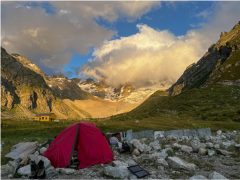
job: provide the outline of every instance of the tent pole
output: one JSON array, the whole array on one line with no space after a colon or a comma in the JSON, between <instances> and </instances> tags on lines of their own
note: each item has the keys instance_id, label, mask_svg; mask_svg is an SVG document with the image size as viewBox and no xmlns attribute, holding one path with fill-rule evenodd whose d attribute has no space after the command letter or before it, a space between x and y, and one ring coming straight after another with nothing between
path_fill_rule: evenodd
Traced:
<instances>
[{"instance_id":1,"label":"tent pole","mask_svg":"<svg viewBox=\"0 0 240 180\"><path fill-rule=\"evenodd\" d=\"M76 142L79 131L81 123L79 123L78 126L74 140L74 141L71 152L70 156L69 163L67 166L67 168L68 168L71 162L71 157L72 159L74 149Z\"/></svg>"}]
</instances>

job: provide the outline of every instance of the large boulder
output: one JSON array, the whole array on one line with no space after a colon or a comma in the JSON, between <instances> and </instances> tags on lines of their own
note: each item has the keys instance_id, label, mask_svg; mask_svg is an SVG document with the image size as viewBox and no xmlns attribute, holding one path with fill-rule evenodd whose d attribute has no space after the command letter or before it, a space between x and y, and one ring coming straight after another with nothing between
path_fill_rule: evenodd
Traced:
<instances>
[{"instance_id":1,"label":"large boulder","mask_svg":"<svg viewBox=\"0 0 240 180\"><path fill-rule=\"evenodd\" d=\"M131 173L127 168L127 166L116 166L118 167L107 166L106 168L105 166L104 172L106 175L111 177L114 178L122 179L130 177Z\"/></svg>"},{"instance_id":2,"label":"large boulder","mask_svg":"<svg viewBox=\"0 0 240 180\"><path fill-rule=\"evenodd\" d=\"M45 151L46 153L47 148L43 147L40 149L40 155L44 155Z\"/></svg>"},{"instance_id":3,"label":"large boulder","mask_svg":"<svg viewBox=\"0 0 240 180\"><path fill-rule=\"evenodd\" d=\"M113 165L114 166L127 166L129 165L125 163L120 161L112 161Z\"/></svg>"},{"instance_id":4,"label":"large boulder","mask_svg":"<svg viewBox=\"0 0 240 180\"><path fill-rule=\"evenodd\" d=\"M134 149L132 153L132 155L138 156L139 154L140 156L140 153L138 149Z\"/></svg>"},{"instance_id":5,"label":"large boulder","mask_svg":"<svg viewBox=\"0 0 240 180\"><path fill-rule=\"evenodd\" d=\"M215 155L216 153L216 151L208 149L208 155L211 156Z\"/></svg>"},{"instance_id":6,"label":"large boulder","mask_svg":"<svg viewBox=\"0 0 240 180\"><path fill-rule=\"evenodd\" d=\"M155 141L153 142L152 142L148 145L150 146L155 150L160 150L161 148L158 142L159 141Z\"/></svg>"},{"instance_id":7,"label":"large boulder","mask_svg":"<svg viewBox=\"0 0 240 180\"><path fill-rule=\"evenodd\" d=\"M158 153L153 153L152 156L155 157L157 158L155 159L161 158L166 159L168 155L167 153L163 152L156 152Z\"/></svg>"},{"instance_id":8,"label":"large boulder","mask_svg":"<svg viewBox=\"0 0 240 180\"><path fill-rule=\"evenodd\" d=\"M17 160L13 160L15 161L9 161L8 164L12 169L11 173L14 174L18 168L19 166L19 161Z\"/></svg>"},{"instance_id":9,"label":"large boulder","mask_svg":"<svg viewBox=\"0 0 240 180\"><path fill-rule=\"evenodd\" d=\"M202 179L206 180L208 178L202 175L195 175L191 177L190 176L189 180L197 180Z\"/></svg>"},{"instance_id":10,"label":"large boulder","mask_svg":"<svg viewBox=\"0 0 240 180\"><path fill-rule=\"evenodd\" d=\"M192 151L193 153L193 151L192 147L186 145L182 145L181 147L181 151L185 152L190 154Z\"/></svg>"},{"instance_id":11,"label":"large boulder","mask_svg":"<svg viewBox=\"0 0 240 180\"><path fill-rule=\"evenodd\" d=\"M130 143L134 145L133 146L139 150L139 151L143 152L144 148L144 147L137 139L133 139Z\"/></svg>"},{"instance_id":12,"label":"large boulder","mask_svg":"<svg viewBox=\"0 0 240 180\"><path fill-rule=\"evenodd\" d=\"M168 163L170 167L178 169L194 170L196 169L196 165L191 163L189 163L175 156L173 157L168 157Z\"/></svg>"},{"instance_id":13,"label":"large boulder","mask_svg":"<svg viewBox=\"0 0 240 180\"><path fill-rule=\"evenodd\" d=\"M209 179L223 180L227 180L227 178L220 174L214 171L214 172L209 175Z\"/></svg>"},{"instance_id":14,"label":"large boulder","mask_svg":"<svg viewBox=\"0 0 240 180\"><path fill-rule=\"evenodd\" d=\"M200 148L198 152L198 154L202 155L206 155L207 151L206 149Z\"/></svg>"},{"instance_id":15,"label":"large boulder","mask_svg":"<svg viewBox=\"0 0 240 180\"><path fill-rule=\"evenodd\" d=\"M230 156L234 154L231 152L226 151L226 150L219 149L217 150L216 151L221 154L226 156Z\"/></svg>"},{"instance_id":16,"label":"large boulder","mask_svg":"<svg viewBox=\"0 0 240 180\"><path fill-rule=\"evenodd\" d=\"M49 179L53 179L57 174L57 173L53 166L51 166L46 169L45 170L46 178Z\"/></svg>"},{"instance_id":17,"label":"large boulder","mask_svg":"<svg viewBox=\"0 0 240 180\"><path fill-rule=\"evenodd\" d=\"M59 171L60 173L68 175L73 174L76 172L77 172L77 170L69 168L60 168Z\"/></svg>"},{"instance_id":18,"label":"large boulder","mask_svg":"<svg viewBox=\"0 0 240 180\"><path fill-rule=\"evenodd\" d=\"M169 166L167 162L168 161L166 161L162 158L160 158L156 160L156 165L160 166L167 167Z\"/></svg>"},{"instance_id":19,"label":"large boulder","mask_svg":"<svg viewBox=\"0 0 240 180\"><path fill-rule=\"evenodd\" d=\"M201 144L199 140L193 139L190 143L190 145L192 148L194 152L199 152L197 151L201 148Z\"/></svg>"},{"instance_id":20,"label":"large boulder","mask_svg":"<svg viewBox=\"0 0 240 180\"><path fill-rule=\"evenodd\" d=\"M51 166L51 164L50 160L45 157L39 155L38 158L38 162L35 163L38 163L41 159L44 163L44 165L45 169L46 169Z\"/></svg>"},{"instance_id":21,"label":"large boulder","mask_svg":"<svg viewBox=\"0 0 240 180\"><path fill-rule=\"evenodd\" d=\"M21 174L22 175L30 175L31 173L31 165L30 164L28 165L18 169L17 173Z\"/></svg>"}]
</instances>

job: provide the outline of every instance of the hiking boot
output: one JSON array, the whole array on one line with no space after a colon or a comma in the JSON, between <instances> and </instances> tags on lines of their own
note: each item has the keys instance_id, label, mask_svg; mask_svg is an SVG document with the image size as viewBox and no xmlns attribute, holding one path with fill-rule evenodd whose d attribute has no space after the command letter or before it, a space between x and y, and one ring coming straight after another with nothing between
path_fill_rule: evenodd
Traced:
<instances>
[{"instance_id":1,"label":"hiking boot","mask_svg":"<svg viewBox=\"0 0 240 180\"><path fill-rule=\"evenodd\" d=\"M41 159L38 164L38 169L37 178L40 179L44 179L45 175L45 170L44 163Z\"/></svg>"},{"instance_id":2,"label":"hiking boot","mask_svg":"<svg viewBox=\"0 0 240 180\"><path fill-rule=\"evenodd\" d=\"M35 162L36 161L31 161L31 173L29 177L29 179L36 179L37 177L37 166Z\"/></svg>"}]
</instances>

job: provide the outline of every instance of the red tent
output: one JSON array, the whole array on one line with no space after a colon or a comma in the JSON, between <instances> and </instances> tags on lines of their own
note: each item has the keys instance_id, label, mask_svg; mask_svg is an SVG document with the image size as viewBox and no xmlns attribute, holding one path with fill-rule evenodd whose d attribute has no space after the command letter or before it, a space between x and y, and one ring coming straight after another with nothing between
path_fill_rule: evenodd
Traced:
<instances>
[{"instance_id":1,"label":"red tent","mask_svg":"<svg viewBox=\"0 0 240 180\"><path fill-rule=\"evenodd\" d=\"M97 125L87 122L80 122L72 125L63 130L55 139L48 148L46 152L44 153L44 157L48 158L51 162L52 165L56 168L66 168L69 164L71 160L73 153L74 147L77 148L78 156L80 163L78 168L85 168L93 165L105 163L109 163L113 160L113 156L109 146L105 138L100 130L95 126Z\"/></svg>"}]
</instances>

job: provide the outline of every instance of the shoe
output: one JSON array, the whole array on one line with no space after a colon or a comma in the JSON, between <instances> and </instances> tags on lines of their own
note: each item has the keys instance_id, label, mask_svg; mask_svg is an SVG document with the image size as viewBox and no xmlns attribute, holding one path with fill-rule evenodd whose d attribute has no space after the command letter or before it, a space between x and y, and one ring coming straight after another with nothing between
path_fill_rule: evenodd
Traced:
<instances>
[{"instance_id":1,"label":"shoe","mask_svg":"<svg viewBox=\"0 0 240 180\"><path fill-rule=\"evenodd\" d=\"M38 169L37 178L40 179L44 179L45 175L45 170L44 163L41 159L38 164Z\"/></svg>"},{"instance_id":2,"label":"shoe","mask_svg":"<svg viewBox=\"0 0 240 180\"><path fill-rule=\"evenodd\" d=\"M35 162L36 161L31 161L31 173L29 177L29 179L36 179L37 175L37 166Z\"/></svg>"}]
</instances>

